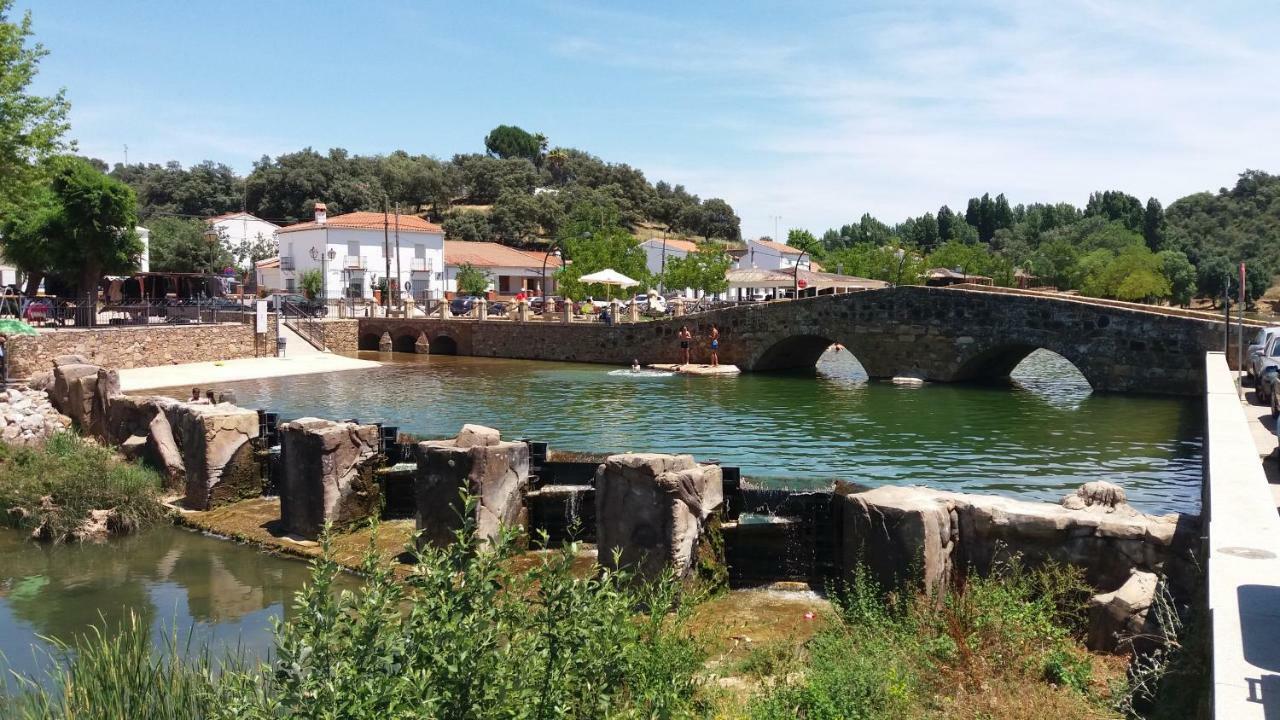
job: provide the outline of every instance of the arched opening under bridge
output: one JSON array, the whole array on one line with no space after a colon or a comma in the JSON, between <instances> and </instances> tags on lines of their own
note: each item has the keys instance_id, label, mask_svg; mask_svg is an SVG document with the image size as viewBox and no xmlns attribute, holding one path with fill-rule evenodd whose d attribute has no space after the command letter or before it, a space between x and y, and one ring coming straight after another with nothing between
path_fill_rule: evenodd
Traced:
<instances>
[{"instance_id":1,"label":"arched opening under bridge","mask_svg":"<svg viewBox=\"0 0 1280 720\"><path fill-rule=\"evenodd\" d=\"M868 374L859 359L845 346L826 336L814 334L801 334L787 337L776 342L761 353L753 365L755 371L815 370L827 374L857 378L865 378Z\"/></svg>"},{"instance_id":2,"label":"arched opening under bridge","mask_svg":"<svg viewBox=\"0 0 1280 720\"><path fill-rule=\"evenodd\" d=\"M415 346L416 340L415 336L404 334L395 337L393 341L393 351L399 353L412 353L416 352Z\"/></svg>"},{"instance_id":3,"label":"arched opening under bridge","mask_svg":"<svg viewBox=\"0 0 1280 720\"><path fill-rule=\"evenodd\" d=\"M450 336L441 334L430 339L429 344L429 350L432 355L455 355L459 352L456 340Z\"/></svg>"},{"instance_id":4,"label":"arched opening under bridge","mask_svg":"<svg viewBox=\"0 0 1280 720\"><path fill-rule=\"evenodd\" d=\"M1091 388L1092 384L1083 368L1073 358L1054 350L1035 345L1020 343L1009 343L993 347L972 357L963 364L956 374L955 380L969 380L1003 382L1013 381L1033 389L1049 386Z\"/></svg>"},{"instance_id":5,"label":"arched opening under bridge","mask_svg":"<svg viewBox=\"0 0 1280 720\"><path fill-rule=\"evenodd\" d=\"M373 333L365 333L360 335L358 345L358 350L379 351L380 335Z\"/></svg>"}]
</instances>

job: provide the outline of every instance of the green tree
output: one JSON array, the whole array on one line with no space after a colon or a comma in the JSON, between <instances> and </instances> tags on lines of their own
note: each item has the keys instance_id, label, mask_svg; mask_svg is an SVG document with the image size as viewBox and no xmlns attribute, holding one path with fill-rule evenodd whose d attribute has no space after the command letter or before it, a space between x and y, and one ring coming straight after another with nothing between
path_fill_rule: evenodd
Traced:
<instances>
[{"instance_id":1,"label":"green tree","mask_svg":"<svg viewBox=\"0 0 1280 720\"><path fill-rule=\"evenodd\" d=\"M506 191L499 196L493 206L488 217L488 222L493 234L499 242L510 245L523 245L536 236L540 230L539 217L542 207L533 195L517 191Z\"/></svg>"},{"instance_id":2,"label":"green tree","mask_svg":"<svg viewBox=\"0 0 1280 720\"><path fill-rule=\"evenodd\" d=\"M612 290L604 286L583 284L577 279L585 275L610 268L640 282L642 287L647 286L649 280L645 253L634 236L621 226L618 213L610 207L591 204L583 204L573 208L557 239L570 263L556 272L557 284L565 296L577 300L592 294L611 295Z\"/></svg>"},{"instance_id":3,"label":"green tree","mask_svg":"<svg viewBox=\"0 0 1280 720\"><path fill-rule=\"evenodd\" d=\"M493 237L486 213L473 210L453 211L444 219L442 226L448 239L452 240L473 241L488 241Z\"/></svg>"},{"instance_id":4,"label":"green tree","mask_svg":"<svg viewBox=\"0 0 1280 720\"><path fill-rule=\"evenodd\" d=\"M489 288L491 275L487 272L469 263L462 263L456 273L456 285L458 293L464 295L484 295Z\"/></svg>"},{"instance_id":5,"label":"green tree","mask_svg":"<svg viewBox=\"0 0 1280 720\"><path fill-rule=\"evenodd\" d=\"M718 198L712 198L703 202L700 207L690 209L691 222L685 223L686 229L696 233L708 241L715 237L730 241L737 241L741 239L740 220L731 207L726 201Z\"/></svg>"},{"instance_id":6,"label":"green tree","mask_svg":"<svg viewBox=\"0 0 1280 720\"><path fill-rule=\"evenodd\" d=\"M51 96L41 96L30 93L29 89L38 71L39 61L48 53L40 43L28 44L32 34L31 14L28 10L18 22L12 19L13 0L0 0L0 213L10 212L14 206L27 202L31 195L38 191L43 163L69 147L62 139L69 128L67 120L69 105L62 90Z\"/></svg>"},{"instance_id":7,"label":"green tree","mask_svg":"<svg viewBox=\"0 0 1280 720\"><path fill-rule=\"evenodd\" d=\"M218 273L235 262L223 239L210 234L210 226L201 220L169 217L157 217L149 222L147 227L151 230L150 247L150 262L153 270L163 272Z\"/></svg>"},{"instance_id":8,"label":"green tree","mask_svg":"<svg viewBox=\"0 0 1280 720\"><path fill-rule=\"evenodd\" d=\"M522 158L533 162L539 158L543 149L541 137L529 133L517 126L499 125L486 136L484 142L487 151L492 155L501 159Z\"/></svg>"},{"instance_id":9,"label":"green tree","mask_svg":"<svg viewBox=\"0 0 1280 720\"><path fill-rule=\"evenodd\" d=\"M1041 244L1032 257L1030 263L1033 273L1039 277L1041 282L1061 290L1077 289L1081 283L1080 262L1081 253L1075 244L1064 238L1054 238Z\"/></svg>"},{"instance_id":10,"label":"green tree","mask_svg":"<svg viewBox=\"0 0 1280 720\"><path fill-rule=\"evenodd\" d=\"M1145 209L1140 200L1136 197L1120 191L1104 191L1091 193L1084 212L1085 216L1098 216L1113 222L1119 222L1132 232L1142 232L1144 224Z\"/></svg>"},{"instance_id":11,"label":"green tree","mask_svg":"<svg viewBox=\"0 0 1280 720\"><path fill-rule=\"evenodd\" d=\"M308 298L315 298L321 295L323 291L324 280L323 275L319 269L313 268L301 272L298 279L300 287Z\"/></svg>"},{"instance_id":12,"label":"green tree","mask_svg":"<svg viewBox=\"0 0 1280 720\"><path fill-rule=\"evenodd\" d=\"M1097 297L1106 297L1129 301L1151 301L1171 295L1171 284L1163 273L1162 260L1141 242L1137 242L1117 253L1104 249L1095 250L1084 258L1086 278L1081 289L1084 294Z\"/></svg>"},{"instance_id":13,"label":"green tree","mask_svg":"<svg viewBox=\"0 0 1280 720\"><path fill-rule=\"evenodd\" d=\"M718 294L727 291L728 285L726 274L731 265L732 260L722 247L707 242L699 245L696 251L683 257L672 257L667 260L661 279L662 286L666 289L678 289L689 288L702 291L708 294Z\"/></svg>"},{"instance_id":14,"label":"green tree","mask_svg":"<svg viewBox=\"0 0 1280 720\"><path fill-rule=\"evenodd\" d=\"M1196 291L1196 269L1190 262L1184 253L1174 250L1165 250L1158 253L1162 272L1170 284L1170 298L1172 302L1184 307L1189 304Z\"/></svg>"},{"instance_id":15,"label":"green tree","mask_svg":"<svg viewBox=\"0 0 1280 720\"><path fill-rule=\"evenodd\" d=\"M25 294L33 297L46 273L55 268L55 259L47 239L56 229L55 224L59 217L60 206L50 187L43 186L30 193L25 201L6 214L0 224L0 244L3 248L4 257L26 276Z\"/></svg>"},{"instance_id":16,"label":"green tree","mask_svg":"<svg viewBox=\"0 0 1280 720\"><path fill-rule=\"evenodd\" d=\"M788 246L806 253L810 259L816 259L820 260L824 255L824 246L810 231L803 229L793 228L788 231L787 242Z\"/></svg>"},{"instance_id":17,"label":"green tree","mask_svg":"<svg viewBox=\"0 0 1280 720\"><path fill-rule=\"evenodd\" d=\"M1165 248L1165 218L1163 208L1157 198L1151 197L1147 202L1144 213L1142 234L1147 245L1153 252L1158 252Z\"/></svg>"}]
</instances>

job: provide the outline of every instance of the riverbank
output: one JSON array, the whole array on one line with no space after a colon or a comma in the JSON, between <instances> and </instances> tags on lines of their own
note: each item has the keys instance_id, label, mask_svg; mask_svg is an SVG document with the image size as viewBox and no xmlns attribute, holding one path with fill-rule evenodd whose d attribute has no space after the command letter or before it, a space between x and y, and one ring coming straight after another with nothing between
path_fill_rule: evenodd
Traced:
<instances>
[{"instance_id":1,"label":"riverbank","mask_svg":"<svg viewBox=\"0 0 1280 720\"><path fill-rule=\"evenodd\" d=\"M331 353L309 353L292 357L275 357L249 358L126 369L119 371L121 391L126 392L163 388L190 386L204 387L242 381L367 369L379 367L380 362Z\"/></svg>"}]
</instances>

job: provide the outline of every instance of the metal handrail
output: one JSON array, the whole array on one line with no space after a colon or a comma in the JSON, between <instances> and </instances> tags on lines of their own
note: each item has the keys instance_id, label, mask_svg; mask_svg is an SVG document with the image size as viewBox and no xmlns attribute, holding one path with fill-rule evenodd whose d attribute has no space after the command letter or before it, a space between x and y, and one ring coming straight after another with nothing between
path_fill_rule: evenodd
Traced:
<instances>
[{"instance_id":1,"label":"metal handrail","mask_svg":"<svg viewBox=\"0 0 1280 720\"><path fill-rule=\"evenodd\" d=\"M304 338L315 347L322 350L327 349L325 341L323 328L316 318L293 303L288 301L282 301L280 305L282 318L284 319L285 325Z\"/></svg>"}]
</instances>

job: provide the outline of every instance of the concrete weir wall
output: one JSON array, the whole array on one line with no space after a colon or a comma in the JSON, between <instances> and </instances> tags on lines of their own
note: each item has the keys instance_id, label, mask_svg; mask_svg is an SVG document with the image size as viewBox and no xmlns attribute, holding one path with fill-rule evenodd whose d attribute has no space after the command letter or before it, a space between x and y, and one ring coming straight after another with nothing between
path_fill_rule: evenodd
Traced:
<instances>
[{"instance_id":1,"label":"concrete weir wall","mask_svg":"<svg viewBox=\"0 0 1280 720\"><path fill-rule=\"evenodd\" d=\"M1280 518L1238 395L1233 376L1222 353L1210 353L1205 356L1206 376L1205 404L1206 418L1204 513L1207 522L1208 602L1211 626L1212 700L1213 717L1219 720L1248 720L1280 717Z\"/></svg>"},{"instance_id":2,"label":"concrete weir wall","mask_svg":"<svg viewBox=\"0 0 1280 720\"><path fill-rule=\"evenodd\" d=\"M192 325L158 325L80 329L42 330L38 336L14 336L7 341L8 373L11 378L27 378L52 366L54 358L64 355L78 355L93 364L108 366L117 370L180 363L246 358L275 354L274 337L255 335L253 324L237 323Z\"/></svg>"}]
</instances>

